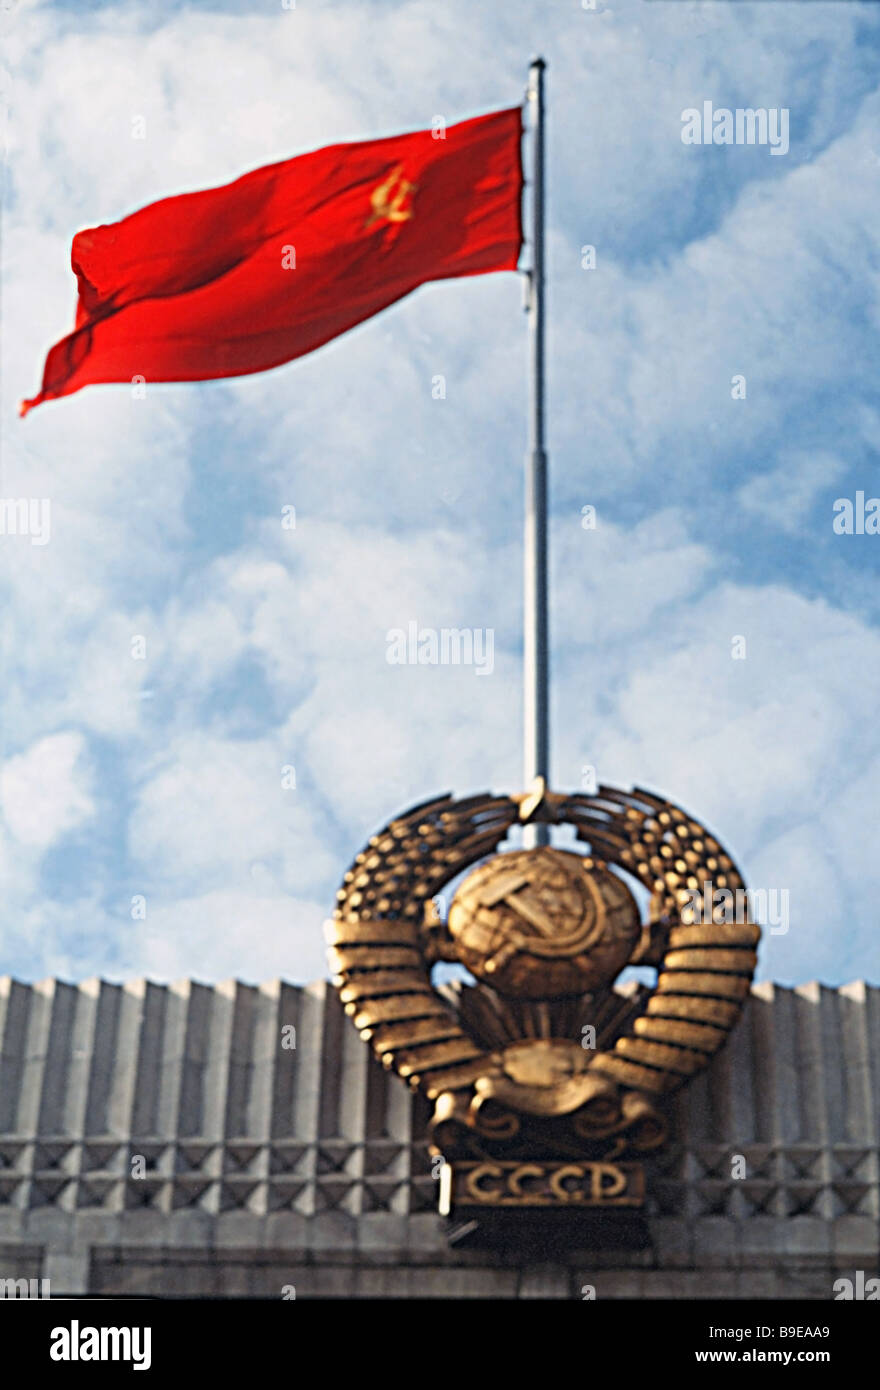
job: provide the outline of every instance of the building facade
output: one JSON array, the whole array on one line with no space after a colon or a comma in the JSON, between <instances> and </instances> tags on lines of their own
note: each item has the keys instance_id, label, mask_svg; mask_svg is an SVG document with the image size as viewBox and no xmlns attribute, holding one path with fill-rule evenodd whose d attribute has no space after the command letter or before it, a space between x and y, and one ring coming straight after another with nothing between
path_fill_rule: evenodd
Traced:
<instances>
[{"instance_id":1,"label":"building facade","mask_svg":"<svg viewBox=\"0 0 880 1390\"><path fill-rule=\"evenodd\" d=\"M743 1019L711 1067L675 1098L674 1143L650 1168L645 1240L616 1246L613 1224L586 1247L563 1234L537 1257L512 1242L491 1251L456 1242L456 1227L437 1216L437 1184L425 1137L428 1104L372 1058L325 982L300 987L277 981L261 985L87 981L77 986L53 980L31 985L0 979L0 1279L50 1279L52 1293L305 1297L416 1296L696 1297L832 1298L835 1279L877 1273L880 1244L880 989L859 982L843 987L754 985Z\"/></svg>"}]
</instances>

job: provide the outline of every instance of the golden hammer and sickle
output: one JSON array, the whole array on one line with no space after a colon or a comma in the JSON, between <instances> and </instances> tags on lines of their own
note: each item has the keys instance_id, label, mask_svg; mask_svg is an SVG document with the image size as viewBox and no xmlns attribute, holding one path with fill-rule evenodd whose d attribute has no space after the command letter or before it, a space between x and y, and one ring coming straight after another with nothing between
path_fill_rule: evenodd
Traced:
<instances>
[{"instance_id":1,"label":"golden hammer and sickle","mask_svg":"<svg viewBox=\"0 0 880 1390\"><path fill-rule=\"evenodd\" d=\"M391 171L385 180L376 186L371 195L372 215L365 224L366 230L375 222L386 218L390 222L401 222L413 218L413 207L402 207L407 196L415 191L418 186L403 177L403 164L398 164Z\"/></svg>"}]
</instances>

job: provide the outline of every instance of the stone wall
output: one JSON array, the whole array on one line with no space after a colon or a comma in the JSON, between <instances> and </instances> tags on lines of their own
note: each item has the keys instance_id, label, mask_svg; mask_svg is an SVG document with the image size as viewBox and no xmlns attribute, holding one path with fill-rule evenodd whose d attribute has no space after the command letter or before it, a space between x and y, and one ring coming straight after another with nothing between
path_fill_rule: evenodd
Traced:
<instances>
[{"instance_id":1,"label":"stone wall","mask_svg":"<svg viewBox=\"0 0 880 1390\"><path fill-rule=\"evenodd\" d=\"M878 1266L878 1112L880 1108L880 989L857 983L842 988L757 986L731 1043L677 1100L677 1143L653 1173L644 1249L557 1249L534 1263L518 1255L449 1246L427 1158L424 1103L372 1060L327 985L153 984L145 981L23 984L0 979L0 1278L50 1277L54 1292L271 1295L292 1284L298 1295L580 1296L583 1285L594 1285L598 1296L831 1297L834 1278ZM733 1154L744 1156L747 1177L731 1178ZM294 1027L296 1048L281 1047L282 1028Z\"/></svg>"}]
</instances>

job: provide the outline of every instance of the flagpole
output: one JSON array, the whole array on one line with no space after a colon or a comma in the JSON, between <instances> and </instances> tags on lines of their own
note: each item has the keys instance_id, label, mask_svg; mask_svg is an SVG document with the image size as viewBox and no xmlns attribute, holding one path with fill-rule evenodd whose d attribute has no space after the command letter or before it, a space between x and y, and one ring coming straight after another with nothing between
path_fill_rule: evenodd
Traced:
<instances>
[{"instance_id":1,"label":"flagpole","mask_svg":"<svg viewBox=\"0 0 880 1390\"><path fill-rule=\"evenodd\" d=\"M524 692L524 786L528 790L539 776L549 787L548 639L547 554L547 457L544 445L544 318L545 296L544 271L544 85L545 61L538 56L530 64L528 98L532 113L532 264L529 281L530 393L529 445L526 462L524 552L524 645L523 668ZM524 842L528 847L550 843L548 826L540 824L524 827Z\"/></svg>"}]
</instances>

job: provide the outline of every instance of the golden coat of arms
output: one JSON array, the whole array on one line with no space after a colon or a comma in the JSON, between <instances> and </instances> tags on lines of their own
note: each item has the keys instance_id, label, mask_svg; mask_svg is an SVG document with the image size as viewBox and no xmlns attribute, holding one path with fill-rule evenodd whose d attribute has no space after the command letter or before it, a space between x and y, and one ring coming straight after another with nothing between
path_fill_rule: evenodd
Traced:
<instances>
[{"instance_id":1,"label":"golden coat of arms","mask_svg":"<svg viewBox=\"0 0 880 1390\"><path fill-rule=\"evenodd\" d=\"M331 969L346 1011L383 1062L432 1101L432 1151L443 1159L441 1210L502 1206L640 1206L645 1193L640 1159L664 1145L670 1128L666 1099L708 1063L737 1021L755 969L759 928L749 920L734 921L724 905L706 916L694 907L708 889L742 902L743 881L728 854L703 826L674 804L649 793L601 787L595 795L549 793L541 785L527 796L444 797L409 810L372 838L345 876L329 932ZM535 822L570 827L588 853L546 846L497 852L513 826ZM656 984L614 988L620 971L635 965L656 968ZM442 985L431 978L441 962L464 966L469 978ZM445 890L459 878L445 912Z\"/></svg>"}]
</instances>

